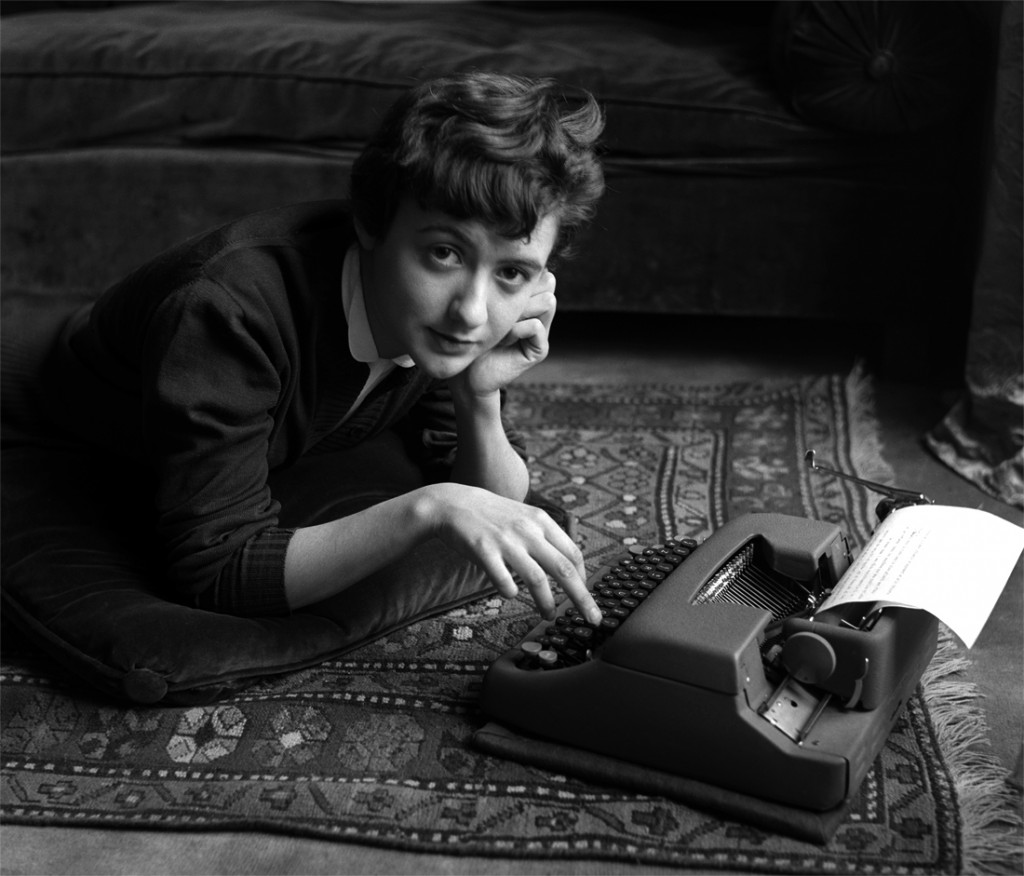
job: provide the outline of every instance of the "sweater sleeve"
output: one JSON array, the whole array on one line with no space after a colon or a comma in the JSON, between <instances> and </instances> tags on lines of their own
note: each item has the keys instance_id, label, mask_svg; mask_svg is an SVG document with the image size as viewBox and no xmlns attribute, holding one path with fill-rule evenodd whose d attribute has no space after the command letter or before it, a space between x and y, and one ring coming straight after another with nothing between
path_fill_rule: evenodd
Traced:
<instances>
[{"instance_id":1,"label":"sweater sleeve","mask_svg":"<svg viewBox=\"0 0 1024 876\"><path fill-rule=\"evenodd\" d=\"M144 442L158 481L156 493L157 534L163 546L167 577L183 598L202 607L242 615L287 614L284 585L284 557L292 531L278 526L279 504L273 500L267 482L269 470L268 451L285 363L281 345L275 342L273 330L243 308L223 290L208 281L198 281L186 290L163 301L152 319L146 337L143 388Z\"/></svg>"}]
</instances>

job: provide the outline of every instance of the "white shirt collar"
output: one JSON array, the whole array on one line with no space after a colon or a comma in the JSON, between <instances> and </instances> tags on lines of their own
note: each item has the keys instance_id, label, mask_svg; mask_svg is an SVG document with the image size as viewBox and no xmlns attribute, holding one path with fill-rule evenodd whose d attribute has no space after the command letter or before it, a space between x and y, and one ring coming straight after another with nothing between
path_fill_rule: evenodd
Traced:
<instances>
[{"instance_id":1,"label":"white shirt collar","mask_svg":"<svg viewBox=\"0 0 1024 876\"><path fill-rule=\"evenodd\" d=\"M360 268L360 254L358 244L353 244L347 252L343 264L341 283L343 306L348 326L348 342L351 355L358 361L370 364L387 361L404 368L412 367L415 362L406 354L390 360L382 360L378 353L366 311Z\"/></svg>"}]
</instances>

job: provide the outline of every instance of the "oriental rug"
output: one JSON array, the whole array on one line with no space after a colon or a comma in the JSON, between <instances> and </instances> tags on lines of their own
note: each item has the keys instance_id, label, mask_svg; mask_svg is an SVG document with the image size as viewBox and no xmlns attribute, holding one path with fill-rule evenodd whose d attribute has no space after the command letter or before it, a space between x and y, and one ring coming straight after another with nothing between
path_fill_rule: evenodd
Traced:
<instances>
[{"instance_id":1,"label":"oriental rug","mask_svg":"<svg viewBox=\"0 0 1024 876\"><path fill-rule=\"evenodd\" d=\"M2 818L8 824L189 830L252 829L439 854L657 864L700 871L957 873L1019 868L1020 835L997 768L967 751L984 725L962 677L965 662L948 636L830 843L816 846L696 810L668 799L622 791L484 754L470 745L471 734L486 722L476 706L482 677L491 660L520 640L538 620L529 600L488 598L396 632L340 659L291 675L265 680L230 699L204 707L128 707L90 697L9 632L2 641ZM838 523L855 546L864 544L873 529L875 496L846 481L807 470L803 454L815 448L820 462L870 480L889 481L871 411L870 382L859 370L853 374L711 386L524 385L511 395L511 415L529 439L534 487L576 515L576 536L591 570L632 544L656 543L671 537L704 538L726 520L744 512L771 511Z\"/></svg>"}]
</instances>

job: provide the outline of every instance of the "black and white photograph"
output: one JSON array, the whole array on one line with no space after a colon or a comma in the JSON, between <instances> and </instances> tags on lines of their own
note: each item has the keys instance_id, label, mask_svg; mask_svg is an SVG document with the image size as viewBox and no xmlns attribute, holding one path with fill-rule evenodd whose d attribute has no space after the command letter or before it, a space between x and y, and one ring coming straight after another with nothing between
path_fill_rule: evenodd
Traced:
<instances>
[{"instance_id":1,"label":"black and white photograph","mask_svg":"<svg viewBox=\"0 0 1024 876\"><path fill-rule=\"evenodd\" d=\"M0 876L377 876L657 876L661 874L1020 874L1024 868L1024 258L1022 0L0 0Z\"/></svg>"}]
</instances>

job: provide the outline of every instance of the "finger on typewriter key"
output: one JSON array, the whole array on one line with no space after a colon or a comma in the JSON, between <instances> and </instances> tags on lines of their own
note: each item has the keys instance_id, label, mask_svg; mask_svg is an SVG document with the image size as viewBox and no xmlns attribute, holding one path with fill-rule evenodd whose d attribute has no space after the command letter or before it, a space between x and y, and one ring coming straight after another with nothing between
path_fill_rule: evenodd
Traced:
<instances>
[{"instance_id":1,"label":"finger on typewriter key","mask_svg":"<svg viewBox=\"0 0 1024 876\"><path fill-rule=\"evenodd\" d=\"M558 583L572 602L588 621L595 624L600 622L602 614L586 584L587 576L581 551L565 531L552 523L552 527L545 533L550 550L545 550L545 546L541 546L534 552L534 558L546 573ZM546 606L546 599L534 592L534 598L543 614ZM547 590L547 598L550 599L550 590Z\"/></svg>"}]
</instances>

